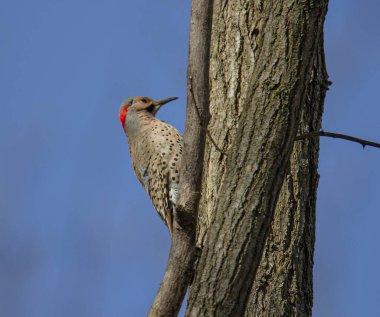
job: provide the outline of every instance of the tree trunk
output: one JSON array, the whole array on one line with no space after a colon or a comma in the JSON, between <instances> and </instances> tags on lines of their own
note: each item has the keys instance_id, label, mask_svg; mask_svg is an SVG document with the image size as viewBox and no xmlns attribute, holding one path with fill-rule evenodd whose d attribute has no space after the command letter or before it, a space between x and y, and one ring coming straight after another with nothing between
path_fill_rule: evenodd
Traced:
<instances>
[{"instance_id":1,"label":"tree trunk","mask_svg":"<svg viewBox=\"0 0 380 317\"><path fill-rule=\"evenodd\" d=\"M186 316L310 316L312 307L312 274L315 228L315 207L318 178L317 170L319 138L294 142L296 133L320 130L324 98L327 85L323 48L323 23L328 1L295 1L285 0L225 1L215 0L213 18L210 66L210 104L211 118L209 129L215 141L226 153L219 152L211 142L207 142L198 228L198 244L203 250L199 260L189 298Z\"/></svg>"},{"instance_id":2,"label":"tree trunk","mask_svg":"<svg viewBox=\"0 0 380 317\"><path fill-rule=\"evenodd\" d=\"M296 142L292 152L289 169L284 180L276 208L270 234L267 239L260 265L251 292L245 316L311 316L313 300L313 260L315 236L315 219L318 178L317 168L318 164L319 138L312 139ZM299 134L310 131L316 131L320 129L325 94L328 82L324 61L323 41L321 38L318 55L314 59L312 77L308 87L307 100L303 109L299 129Z\"/></svg>"}]
</instances>

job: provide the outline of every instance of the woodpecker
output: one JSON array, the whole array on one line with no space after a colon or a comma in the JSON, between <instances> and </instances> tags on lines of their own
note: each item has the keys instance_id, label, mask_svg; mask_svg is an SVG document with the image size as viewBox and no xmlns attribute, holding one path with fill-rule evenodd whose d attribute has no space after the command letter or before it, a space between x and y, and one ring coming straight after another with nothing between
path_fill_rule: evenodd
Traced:
<instances>
[{"instance_id":1,"label":"woodpecker","mask_svg":"<svg viewBox=\"0 0 380 317\"><path fill-rule=\"evenodd\" d=\"M183 138L176 128L156 118L157 111L165 104L178 98L174 97L158 100L154 100L150 98L138 96L126 100L121 106L119 112L119 119L128 140L131 159L135 174L149 196L157 212L167 226L171 237L173 230L173 212L178 198L179 184L179 169L181 161L183 142Z\"/></svg>"}]
</instances>

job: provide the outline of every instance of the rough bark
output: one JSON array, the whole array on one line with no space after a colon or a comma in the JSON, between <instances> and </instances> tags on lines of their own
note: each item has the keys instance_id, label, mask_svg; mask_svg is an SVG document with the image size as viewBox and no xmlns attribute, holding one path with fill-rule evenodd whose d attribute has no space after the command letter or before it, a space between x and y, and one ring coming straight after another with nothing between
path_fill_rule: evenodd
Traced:
<instances>
[{"instance_id":1,"label":"rough bark","mask_svg":"<svg viewBox=\"0 0 380 317\"><path fill-rule=\"evenodd\" d=\"M200 195L202 170L203 166L206 132L205 128L209 118L209 56L212 10L212 0L192 0L189 49L186 126L184 138L184 151L181 159L180 178L180 193L176 208L174 212L172 245L170 251L168 263L165 274L157 295L148 315L152 317L174 317L178 314L189 284L193 276L194 264L196 257L196 222Z\"/></svg>"},{"instance_id":2,"label":"rough bark","mask_svg":"<svg viewBox=\"0 0 380 317\"><path fill-rule=\"evenodd\" d=\"M297 141L293 149L293 141L297 130L304 132L320 129L327 74L324 68L322 30L327 1L227 1L215 0L211 47L210 82L210 105L212 117L209 128L214 138L227 154L220 153L209 141L206 151L201 204L200 210L198 243L203 249L190 295L187 316L306 316L311 314L312 298L312 273L315 221L315 199L317 183L318 139Z\"/></svg>"},{"instance_id":3,"label":"rough bark","mask_svg":"<svg viewBox=\"0 0 380 317\"><path fill-rule=\"evenodd\" d=\"M291 157L289 169L283 183L279 198L276 207L275 214L270 233L267 239L259 268L250 295L245 316L311 316L313 300L313 260L315 236L315 219L318 178L317 168L318 164L319 142L318 137L295 142ZM323 109L323 104L328 82L325 69L323 45L322 37L319 44L319 51L314 60L311 80L308 85L307 99L302 111L299 130L299 134L303 134L309 131L316 131L320 129Z\"/></svg>"}]
</instances>

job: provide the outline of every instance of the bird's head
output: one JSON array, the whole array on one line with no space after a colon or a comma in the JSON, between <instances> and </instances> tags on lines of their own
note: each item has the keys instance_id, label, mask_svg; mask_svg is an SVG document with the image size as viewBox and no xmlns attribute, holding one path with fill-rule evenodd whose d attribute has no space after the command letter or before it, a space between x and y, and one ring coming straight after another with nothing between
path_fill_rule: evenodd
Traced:
<instances>
[{"instance_id":1,"label":"bird's head","mask_svg":"<svg viewBox=\"0 0 380 317\"><path fill-rule=\"evenodd\" d=\"M178 99L178 97L172 97L159 100L155 100L147 97L140 96L136 97L130 98L123 102L119 111L119 119L125 131L125 123L128 111L133 109L137 111L143 111L149 113L153 116L155 116L159 109L165 104L171 101Z\"/></svg>"}]
</instances>

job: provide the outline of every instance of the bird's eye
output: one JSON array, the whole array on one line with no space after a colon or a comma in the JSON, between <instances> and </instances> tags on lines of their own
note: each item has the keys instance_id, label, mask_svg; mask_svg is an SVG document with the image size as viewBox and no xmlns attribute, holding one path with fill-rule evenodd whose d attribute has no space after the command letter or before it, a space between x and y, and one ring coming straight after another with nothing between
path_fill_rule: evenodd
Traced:
<instances>
[{"instance_id":1,"label":"bird's eye","mask_svg":"<svg viewBox=\"0 0 380 317\"><path fill-rule=\"evenodd\" d=\"M142 102L147 103L147 99L142 99Z\"/></svg>"}]
</instances>

